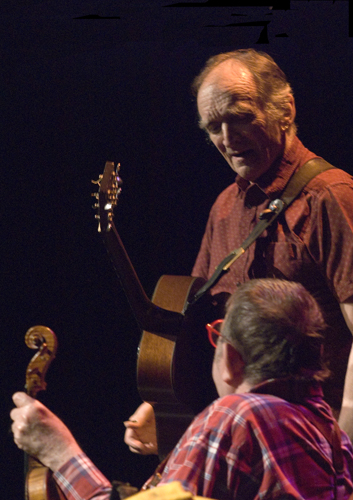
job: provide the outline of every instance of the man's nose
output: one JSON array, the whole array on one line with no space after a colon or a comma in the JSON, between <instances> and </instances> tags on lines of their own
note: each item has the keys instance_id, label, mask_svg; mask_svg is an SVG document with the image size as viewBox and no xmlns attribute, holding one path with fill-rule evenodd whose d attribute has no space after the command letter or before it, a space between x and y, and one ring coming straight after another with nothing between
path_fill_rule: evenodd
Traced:
<instances>
[{"instance_id":1,"label":"man's nose","mask_svg":"<svg viewBox=\"0 0 353 500\"><path fill-rule=\"evenodd\" d=\"M226 122L222 123L222 142L225 148L231 148L237 143L238 143L241 138L241 132L234 124L230 124Z\"/></svg>"}]
</instances>

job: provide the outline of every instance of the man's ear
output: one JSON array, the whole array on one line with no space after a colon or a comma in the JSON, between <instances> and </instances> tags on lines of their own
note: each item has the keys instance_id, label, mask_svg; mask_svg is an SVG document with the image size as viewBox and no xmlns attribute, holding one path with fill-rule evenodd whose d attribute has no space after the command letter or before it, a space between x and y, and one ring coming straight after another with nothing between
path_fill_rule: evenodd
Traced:
<instances>
[{"instance_id":1,"label":"man's ear","mask_svg":"<svg viewBox=\"0 0 353 500\"><path fill-rule=\"evenodd\" d=\"M224 366L225 366L223 378L224 382L231 386L236 387L244 380L244 371L245 363L241 355L237 349L227 342L224 342L223 349L224 347Z\"/></svg>"},{"instance_id":2,"label":"man's ear","mask_svg":"<svg viewBox=\"0 0 353 500\"><path fill-rule=\"evenodd\" d=\"M289 94L288 99L288 101L284 115L283 122L284 127L285 125L290 126L295 121L296 111L295 103L294 98L292 94Z\"/></svg>"}]
</instances>

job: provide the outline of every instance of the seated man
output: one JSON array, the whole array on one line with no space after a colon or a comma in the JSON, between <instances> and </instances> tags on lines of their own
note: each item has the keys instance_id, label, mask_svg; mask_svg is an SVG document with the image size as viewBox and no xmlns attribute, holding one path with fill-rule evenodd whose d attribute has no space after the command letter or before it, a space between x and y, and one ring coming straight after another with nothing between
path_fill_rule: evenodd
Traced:
<instances>
[{"instance_id":1,"label":"seated man","mask_svg":"<svg viewBox=\"0 0 353 500\"><path fill-rule=\"evenodd\" d=\"M206 496L220 500L265 498L324 499L348 499L353 489L353 448L346 434L340 431L328 404L323 400L320 382L328 375L321 358L322 344L321 333L325 327L321 312L316 302L301 284L273 279L250 280L238 288L229 300L225 319L208 326L209 338L215 349L212 375L220 397L195 418L153 481L158 477L160 485L179 480L183 487L194 495ZM111 490L110 483L96 468L80 448L71 433L59 419L40 403L23 393L16 393L13 398L17 407L11 411L14 440L20 448L37 458L54 472L54 478L68 500L108 500Z\"/></svg>"}]
</instances>

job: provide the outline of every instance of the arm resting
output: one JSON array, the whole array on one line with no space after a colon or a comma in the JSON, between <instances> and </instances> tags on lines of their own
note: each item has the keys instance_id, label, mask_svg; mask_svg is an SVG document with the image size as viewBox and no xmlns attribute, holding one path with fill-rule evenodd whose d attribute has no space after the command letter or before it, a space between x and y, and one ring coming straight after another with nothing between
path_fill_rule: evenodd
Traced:
<instances>
[{"instance_id":1,"label":"arm resting","mask_svg":"<svg viewBox=\"0 0 353 500\"><path fill-rule=\"evenodd\" d=\"M349 436L353 443L353 344L352 346L347 367L341 411L339 418L339 423L341 427ZM353 336L353 302L348 302L340 304L341 310L347 325Z\"/></svg>"}]
</instances>

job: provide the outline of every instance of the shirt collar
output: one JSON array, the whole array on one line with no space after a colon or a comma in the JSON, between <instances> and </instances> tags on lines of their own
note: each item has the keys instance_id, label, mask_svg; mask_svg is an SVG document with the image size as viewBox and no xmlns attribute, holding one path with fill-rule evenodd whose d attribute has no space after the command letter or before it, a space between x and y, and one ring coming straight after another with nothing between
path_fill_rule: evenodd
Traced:
<instances>
[{"instance_id":1,"label":"shirt collar","mask_svg":"<svg viewBox=\"0 0 353 500\"><path fill-rule=\"evenodd\" d=\"M252 393L267 394L279 397L293 403L301 403L305 399L317 397L322 398L323 394L321 383L315 379L299 378L290 377L286 378L269 379L254 386L250 391Z\"/></svg>"}]
</instances>

